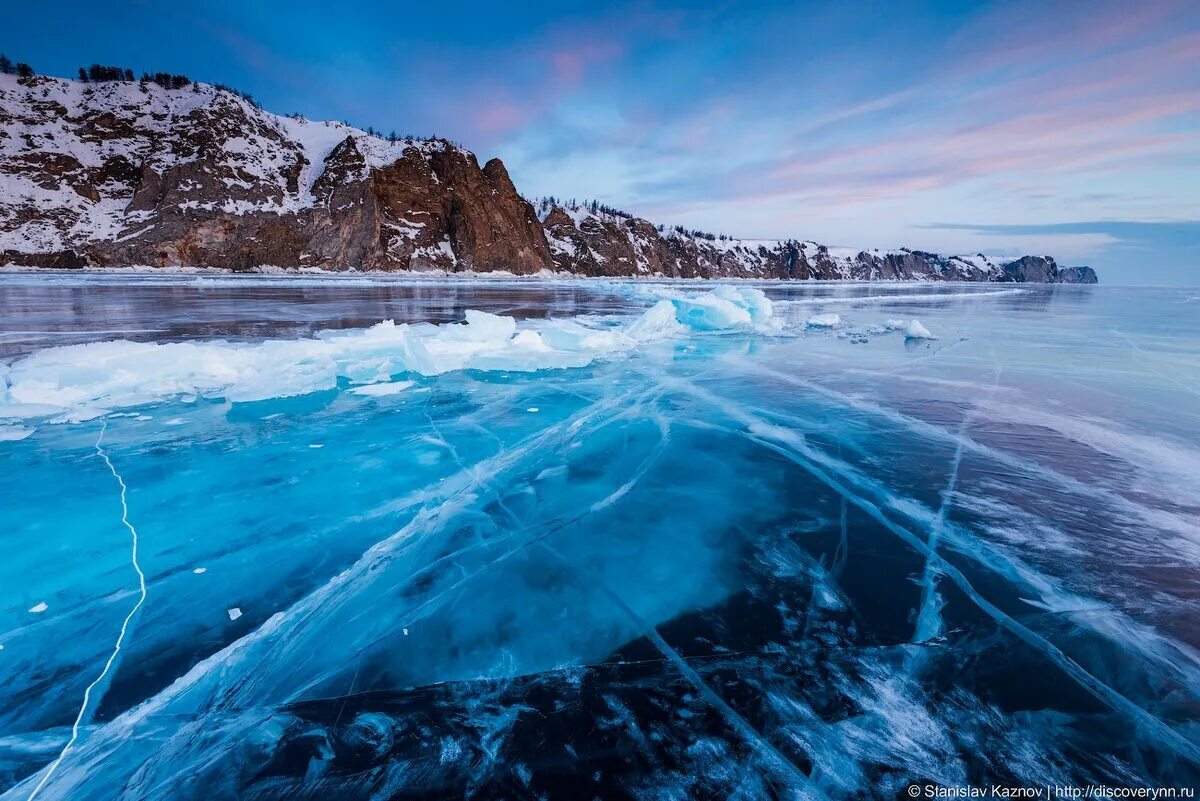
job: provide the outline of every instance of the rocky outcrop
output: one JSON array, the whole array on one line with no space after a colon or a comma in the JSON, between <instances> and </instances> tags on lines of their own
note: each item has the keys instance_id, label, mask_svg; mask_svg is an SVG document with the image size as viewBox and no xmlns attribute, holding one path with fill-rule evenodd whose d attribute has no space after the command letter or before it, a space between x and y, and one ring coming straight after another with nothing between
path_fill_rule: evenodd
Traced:
<instances>
[{"instance_id":1,"label":"rocky outcrop","mask_svg":"<svg viewBox=\"0 0 1200 801\"><path fill-rule=\"evenodd\" d=\"M473 154L442 140L386 140L343 125L274 116L229 92L202 85L176 91L130 82L83 84L50 78L16 79L0 75L0 263L53 267L136 265L213 266L244 270L266 265L369 270L505 270L521 274L535 273L553 263L545 236L531 205L521 198L498 159L480 168Z\"/></svg>"},{"instance_id":2,"label":"rocky outcrop","mask_svg":"<svg viewBox=\"0 0 1200 801\"><path fill-rule=\"evenodd\" d=\"M599 276L658 276L690 278L737 277L790 278L783 263L772 259L777 253L758 244L739 240L709 241L701 237L686 235L664 235L661 230L646 220L611 213L590 211L585 207L568 207L543 203L541 209L555 269L562 272Z\"/></svg>"},{"instance_id":3,"label":"rocky outcrop","mask_svg":"<svg viewBox=\"0 0 1200 801\"><path fill-rule=\"evenodd\" d=\"M913 250L855 251L799 241L741 240L663 227L604 207L541 202L538 209L522 198L498 158L480 166L472 153L441 139L386 139L342 124L271 115L233 93L200 83L179 89L126 81L83 83L46 77L22 78L0 75L0 263L57 268L131 265L219 267L247 271L267 265L345 270L504 271L524 275L550 270L589 276L729 277L807 279L1096 282L1091 269L1061 270L1049 257L1027 257L1002 265L981 256L945 256Z\"/></svg>"},{"instance_id":4,"label":"rocky outcrop","mask_svg":"<svg viewBox=\"0 0 1200 801\"><path fill-rule=\"evenodd\" d=\"M1054 259L1046 256L1024 256L1014 261L1004 264L1000 273L994 280L1005 282L1057 283L1059 275L1058 267Z\"/></svg>"},{"instance_id":5,"label":"rocky outcrop","mask_svg":"<svg viewBox=\"0 0 1200 801\"><path fill-rule=\"evenodd\" d=\"M1078 266L1074 267L1060 267L1058 277L1060 283L1085 284L1094 284L1098 283L1098 278L1093 268L1086 266Z\"/></svg>"}]
</instances>

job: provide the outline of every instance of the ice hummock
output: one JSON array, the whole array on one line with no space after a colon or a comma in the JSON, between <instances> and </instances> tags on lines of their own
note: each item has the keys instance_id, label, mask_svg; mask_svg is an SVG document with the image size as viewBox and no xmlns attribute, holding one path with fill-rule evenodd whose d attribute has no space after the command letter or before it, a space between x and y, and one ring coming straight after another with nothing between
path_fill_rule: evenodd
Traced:
<instances>
[{"instance_id":1,"label":"ice hummock","mask_svg":"<svg viewBox=\"0 0 1200 801\"><path fill-rule=\"evenodd\" d=\"M906 339L935 339L928 329L917 319L911 319L904 328L904 332Z\"/></svg>"},{"instance_id":2,"label":"ice hummock","mask_svg":"<svg viewBox=\"0 0 1200 801\"><path fill-rule=\"evenodd\" d=\"M59 422L77 422L106 413L171 398L217 398L245 402L302 395L338 387L340 382L355 384L352 393L377 397L397 393L407 385L392 380L401 373L428 376L463 370L522 372L584 367L601 358L621 356L641 344L690 332L775 331L780 327L771 301L757 288L721 286L709 292L691 294L673 293L628 323L614 325L588 318L526 321L474 309L465 311L465 322L445 324L398 324L389 319L364 329L323 332L312 338L241 343L221 340L158 343L117 340L44 349L11 365L0 389L0 417L29 418L56 415ZM14 430L4 437L12 440L23 434Z\"/></svg>"},{"instance_id":3,"label":"ice hummock","mask_svg":"<svg viewBox=\"0 0 1200 801\"><path fill-rule=\"evenodd\" d=\"M773 322L774 306L760 289L723 285L709 292L672 298L678 323L698 331L725 330L769 325Z\"/></svg>"},{"instance_id":4,"label":"ice hummock","mask_svg":"<svg viewBox=\"0 0 1200 801\"><path fill-rule=\"evenodd\" d=\"M879 325L871 326L868 330L873 333L903 332L905 339L937 339L918 319L903 319L889 318Z\"/></svg>"}]
</instances>

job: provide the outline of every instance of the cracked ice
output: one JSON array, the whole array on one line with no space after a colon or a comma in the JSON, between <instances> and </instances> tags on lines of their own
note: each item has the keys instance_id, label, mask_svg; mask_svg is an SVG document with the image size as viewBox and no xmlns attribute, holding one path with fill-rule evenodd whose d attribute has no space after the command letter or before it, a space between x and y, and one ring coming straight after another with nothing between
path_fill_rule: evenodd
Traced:
<instances>
[{"instance_id":1,"label":"cracked ice","mask_svg":"<svg viewBox=\"0 0 1200 801\"><path fill-rule=\"evenodd\" d=\"M1200 322L1164 290L1064 287L1011 290L564 282L372 284L393 300L394 322L359 321L338 290L279 288L275 304L244 298L235 283L206 288L215 319L182 323L168 302L133 318L89 320L80 330L143 330L139 341L18 342L0 373L0 522L9 539L0 569L0 799L420 798L891 797L912 782L1188 786L1198 782L1200 671L1190 578L1200 566L1200 427L1194 407ZM314 324L312 330L241 328L236 321L280 312ZM72 279L55 278L39 291L70 292ZM180 289L162 278L143 292Z\"/></svg>"}]
</instances>

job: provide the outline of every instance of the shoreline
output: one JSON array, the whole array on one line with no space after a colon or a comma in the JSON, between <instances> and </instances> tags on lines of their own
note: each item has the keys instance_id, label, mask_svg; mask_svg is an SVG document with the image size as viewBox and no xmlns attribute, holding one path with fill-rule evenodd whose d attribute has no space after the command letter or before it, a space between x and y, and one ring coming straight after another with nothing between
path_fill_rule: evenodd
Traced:
<instances>
[{"instance_id":1,"label":"shoreline","mask_svg":"<svg viewBox=\"0 0 1200 801\"><path fill-rule=\"evenodd\" d=\"M726 276L708 278L655 275L601 276L546 270L531 274L518 274L505 271L448 271L324 270L319 268L266 266L253 270L235 270L230 268L182 266L158 267L135 265L119 267L57 268L8 264L0 266L0 275L127 276L131 277L162 276L233 279L237 280L306 278L318 281L346 279L380 280L385 278L387 283L426 283L475 282L519 283L566 282L603 283L607 282L640 283L704 284L730 282L776 285L885 286L894 287L918 285L1034 287L1039 286L1073 286L1077 284L982 281L948 281L929 279L792 279Z\"/></svg>"}]
</instances>

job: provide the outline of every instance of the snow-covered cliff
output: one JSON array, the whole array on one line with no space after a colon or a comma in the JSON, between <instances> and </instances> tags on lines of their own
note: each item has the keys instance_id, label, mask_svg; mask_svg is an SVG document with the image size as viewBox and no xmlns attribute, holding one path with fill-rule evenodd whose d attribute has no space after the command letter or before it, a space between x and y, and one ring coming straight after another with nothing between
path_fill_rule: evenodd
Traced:
<instances>
[{"instance_id":1,"label":"snow-covered cliff","mask_svg":"<svg viewBox=\"0 0 1200 801\"><path fill-rule=\"evenodd\" d=\"M520 196L498 158L481 167L473 154L442 139L385 138L343 124L270 114L233 92L200 83L169 89L147 81L80 82L54 78L0 75L0 264L58 267L135 265L255 268L265 265L346 270L476 270L530 274L545 270L601 276L747 277L809 279L1095 282L1087 267L1062 273L1050 257L1032 256L1004 265L980 256L944 256L912 250L860 251L824 247L813 242L729 239L664 227L602 207L542 201L537 209Z\"/></svg>"}]
</instances>

